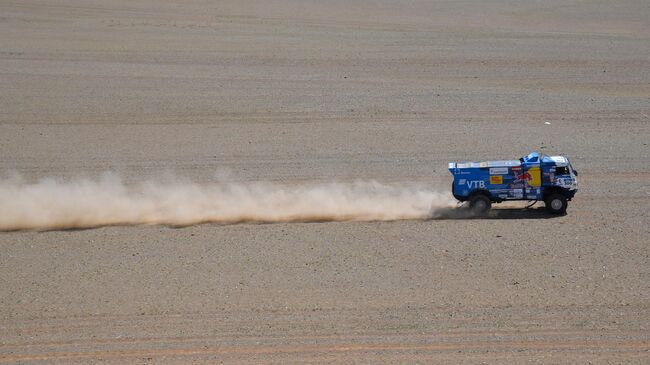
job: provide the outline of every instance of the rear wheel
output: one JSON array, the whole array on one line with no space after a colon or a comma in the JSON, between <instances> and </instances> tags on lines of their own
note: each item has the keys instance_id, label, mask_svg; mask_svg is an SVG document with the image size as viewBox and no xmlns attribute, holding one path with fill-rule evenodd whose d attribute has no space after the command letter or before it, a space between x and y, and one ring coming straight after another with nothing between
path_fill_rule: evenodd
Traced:
<instances>
[{"instance_id":1,"label":"rear wheel","mask_svg":"<svg viewBox=\"0 0 650 365\"><path fill-rule=\"evenodd\" d=\"M474 194L469 199L469 206L471 211L475 214L481 216L487 214L491 207L491 200L486 195L480 194Z\"/></svg>"},{"instance_id":2,"label":"rear wheel","mask_svg":"<svg viewBox=\"0 0 650 365\"><path fill-rule=\"evenodd\" d=\"M551 193L545 200L546 209L553 214L565 214L568 205L566 197L559 193Z\"/></svg>"}]
</instances>

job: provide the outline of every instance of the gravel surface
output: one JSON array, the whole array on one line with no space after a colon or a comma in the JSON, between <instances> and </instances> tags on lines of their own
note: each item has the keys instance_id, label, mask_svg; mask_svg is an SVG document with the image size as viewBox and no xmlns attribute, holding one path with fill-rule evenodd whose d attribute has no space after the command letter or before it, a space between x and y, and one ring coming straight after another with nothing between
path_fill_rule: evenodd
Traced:
<instances>
[{"instance_id":1,"label":"gravel surface","mask_svg":"<svg viewBox=\"0 0 650 365\"><path fill-rule=\"evenodd\" d=\"M205 183L226 171L234 180L286 184L372 180L397 184L427 184L437 191L447 192L452 179L445 166L450 161L516 158L532 150L568 156L579 173L580 190L565 216L553 217L538 209L521 210L522 204L496 205L488 219L445 219L405 221L200 225L183 228L159 226L118 226L84 230L0 232L0 363L445 363L473 364L650 363L650 148L650 8L647 1L465 1L461 2L377 0L310 2L296 0L195 2L167 1L26 1L0 3L0 176L18 172L29 182L44 177L95 177L111 170L130 184L167 173Z\"/></svg>"}]
</instances>

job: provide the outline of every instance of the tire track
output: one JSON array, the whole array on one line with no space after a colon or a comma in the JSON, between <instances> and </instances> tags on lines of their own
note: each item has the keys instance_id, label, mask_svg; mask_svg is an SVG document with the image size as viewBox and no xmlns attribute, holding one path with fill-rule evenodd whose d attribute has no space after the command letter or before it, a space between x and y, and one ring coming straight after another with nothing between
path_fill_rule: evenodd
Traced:
<instances>
[{"instance_id":1,"label":"tire track","mask_svg":"<svg viewBox=\"0 0 650 365\"><path fill-rule=\"evenodd\" d=\"M314 341L339 340L357 341L362 340L369 341L376 340L382 336L386 338L397 337L393 334L383 334L378 332L350 335L303 335L297 336L276 334L262 337L241 335L234 332L225 331L221 336L195 336L145 337L103 338L88 340L71 340L25 343L0 343L0 351L15 350L27 348L45 348L75 346L94 346L116 344L167 344L171 345L178 344L224 341L236 337L243 340L254 341L266 340L289 339L296 342L308 340ZM428 337L445 342L453 340L462 340L468 338L493 338L501 340L513 339L519 337L531 338L546 337L569 337L583 339L595 337L630 338L650 336L641 331L600 331L596 332L583 330L549 330L523 331L519 330L479 331L453 332L430 334ZM399 337L423 336L424 335L401 332ZM66 328L70 333L72 329L76 330L79 328Z\"/></svg>"},{"instance_id":2,"label":"tire track","mask_svg":"<svg viewBox=\"0 0 650 365\"><path fill-rule=\"evenodd\" d=\"M80 360L123 360L138 358L228 356L248 357L253 356L289 356L310 357L316 354L335 354L349 356L357 356L367 353L378 353L397 354L405 352L414 353L446 353L455 352L503 354L505 352L583 353L616 354L637 356L650 355L650 340L647 334L637 333L635 337L619 338L626 333L617 333L615 338L601 338L612 334L585 331L583 334L591 334L592 338L571 338L576 334L571 332L547 332L543 334L520 333L509 339L493 338L498 336L499 332L492 333L489 338L472 339L473 332L455 334L445 339L444 335L435 338L419 335L406 341L379 335L366 337L362 343L359 337L325 343L304 343L315 338L307 336L292 337L289 344L265 344L269 339L258 338L260 344L224 345L216 344L208 338L172 338L168 339L150 338L126 339L119 341L106 340L59 344L52 343L19 345L5 345L1 347L3 352L8 350L13 346L14 351L0 356L0 363L44 361L53 362ZM52 350L58 346L71 346L71 349ZM100 350L96 349L106 344L114 346ZM147 348L141 345L155 345L160 347ZM140 344L135 348L127 348L135 344ZM30 350L20 354L21 349ZM77 348L86 346L87 350ZM38 351L40 345L43 351Z\"/></svg>"}]
</instances>

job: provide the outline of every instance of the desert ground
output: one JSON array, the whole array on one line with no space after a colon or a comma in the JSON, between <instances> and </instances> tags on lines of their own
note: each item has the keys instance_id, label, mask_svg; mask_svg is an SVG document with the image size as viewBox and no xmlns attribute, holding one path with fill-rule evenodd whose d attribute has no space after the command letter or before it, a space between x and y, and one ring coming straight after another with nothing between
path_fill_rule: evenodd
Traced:
<instances>
[{"instance_id":1,"label":"desert ground","mask_svg":"<svg viewBox=\"0 0 650 365\"><path fill-rule=\"evenodd\" d=\"M0 364L240 363L649 364L650 356L650 6L646 0L600 1L397 1L393 0L315 1L288 0L252 1L22 1L0 1L0 175L19 172L28 182L46 177L71 178L113 172L129 183L167 172L197 181L210 181L221 168L243 181L286 183L374 180L394 184L422 183L447 193L453 177L446 170L448 161L518 158L532 150L568 156L579 173L580 190L565 216L549 216L541 208L521 210L522 205L496 206L487 219L432 219L377 222L314 222L255 224L200 224L181 228L157 225L115 226L86 229L0 232Z\"/></svg>"}]
</instances>

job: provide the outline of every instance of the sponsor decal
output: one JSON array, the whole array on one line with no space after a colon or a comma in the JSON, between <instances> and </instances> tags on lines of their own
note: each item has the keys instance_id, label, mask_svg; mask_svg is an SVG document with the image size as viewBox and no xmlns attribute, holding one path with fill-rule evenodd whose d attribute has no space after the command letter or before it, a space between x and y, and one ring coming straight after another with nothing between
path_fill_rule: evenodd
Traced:
<instances>
[{"instance_id":1,"label":"sponsor decal","mask_svg":"<svg viewBox=\"0 0 650 365\"><path fill-rule=\"evenodd\" d=\"M517 175L516 174L515 180L518 181L528 181L533 179L531 174L528 172L524 172L524 173Z\"/></svg>"},{"instance_id":2,"label":"sponsor decal","mask_svg":"<svg viewBox=\"0 0 650 365\"><path fill-rule=\"evenodd\" d=\"M490 184L494 185L498 185L503 184L503 176L497 175L499 176L490 176Z\"/></svg>"},{"instance_id":3,"label":"sponsor decal","mask_svg":"<svg viewBox=\"0 0 650 365\"><path fill-rule=\"evenodd\" d=\"M462 178L464 179L459 179L459 183L460 185L464 185L466 181L466 179Z\"/></svg>"},{"instance_id":4,"label":"sponsor decal","mask_svg":"<svg viewBox=\"0 0 650 365\"><path fill-rule=\"evenodd\" d=\"M571 188L574 183L574 180L571 178L557 178L556 180L556 184L561 187L567 188Z\"/></svg>"},{"instance_id":5,"label":"sponsor decal","mask_svg":"<svg viewBox=\"0 0 650 365\"><path fill-rule=\"evenodd\" d=\"M528 171L515 175L515 181L518 182L520 181L523 182L529 186L535 186L533 187L541 186L541 172L539 167L531 167Z\"/></svg>"},{"instance_id":6,"label":"sponsor decal","mask_svg":"<svg viewBox=\"0 0 650 365\"><path fill-rule=\"evenodd\" d=\"M472 187L477 188L485 188L485 182L481 180L477 181L467 181L466 183L468 187L468 188L472 189Z\"/></svg>"},{"instance_id":7,"label":"sponsor decal","mask_svg":"<svg viewBox=\"0 0 650 365\"><path fill-rule=\"evenodd\" d=\"M528 185L532 186L533 187L537 187L541 186L541 171L540 167L530 167L527 172L531 178L527 180Z\"/></svg>"},{"instance_id":8,"label":"sponsor decal","mask_svg":"<svg viewBox=\"0 0 650 365\"><path fill-rule=\"evenodd\" d=\"M503 175L508 174L508 168L506 167L497 167L495 168L490 168L489 172L491 176L492 175Z\"/></svg>"}]
</instances>

